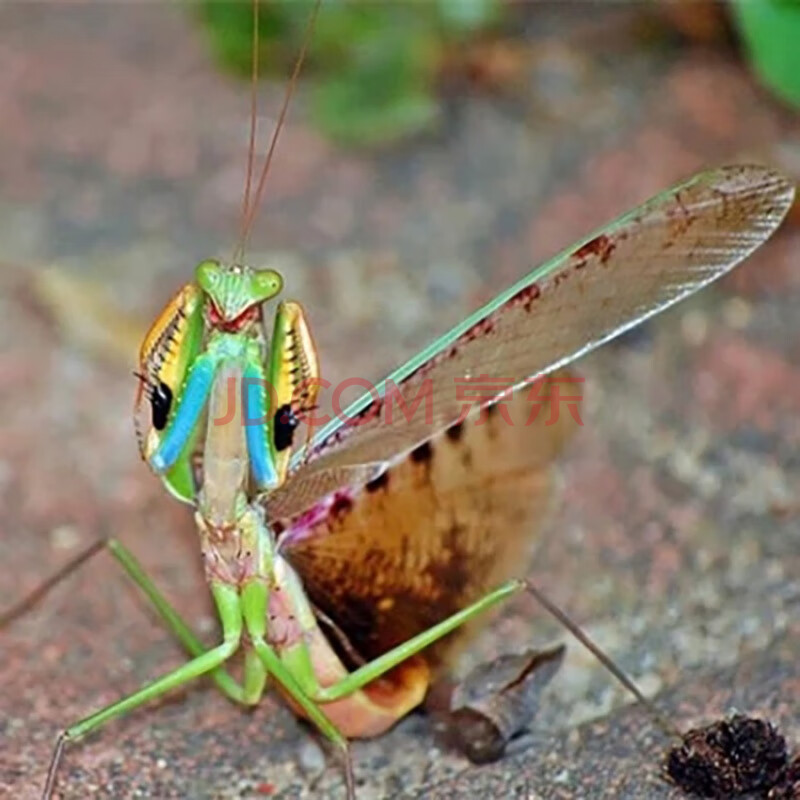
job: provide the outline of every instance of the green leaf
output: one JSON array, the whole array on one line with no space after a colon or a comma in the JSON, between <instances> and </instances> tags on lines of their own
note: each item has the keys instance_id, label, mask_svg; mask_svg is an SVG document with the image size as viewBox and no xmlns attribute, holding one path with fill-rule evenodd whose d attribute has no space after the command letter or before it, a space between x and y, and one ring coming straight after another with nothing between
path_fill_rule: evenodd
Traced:
<instances>
[{"instance_id":1,"label":"green leaf","mask_svg":"<svg viewBox=\"0 0 800 800\"><path fill-rule=\"evenodd\" d=\"M734 16L754 69L761 81L782 99L795 106L800 106L800 0L732 0Z\"/></svg>"},{"instance_id":2,"label":"green leaf","mask_svg":"<svg viewBox=\"0 0 800 800\"><path fill-rule=\"evenodd\" d=\"M314 90L312 112L316 123L327 135L343 144L377 145L395 141L428 128L436 121L439 115L439 108L436 99L426 87L400 83L379 98L357 78L345 76L320 83Z\"/></svg>"},{"instance_id":3,"label":"green leaf","mask_svg":"<svg viewBox=\"0 0 800 800\"><path fill-rule=\"evenodd\" d=\"M439 114L435 91L435 81L444 43L463 40L495 19L501 7L500 0L428 0L424 2L376 2L364 0L325 0L318 16L309 58L316 82L311 92L314 120L326 134L348 144L372 144L396 140L424 129L435 122ZM253 15L252 3L241 0L196 0L195 6L214 55L224 67L245 76L250 74ZM288 76L302 42L313 0L287 0L261 4L259 12L260 64Z\"/></svg>"},{"instance_id":4,"label":"green leaf","mask_svg":"<svg viewBox=\"0 0 800 800\"><path fill-rule=\"evenodd\" d=\"M475 32L491 25L497 21L500 9L498 0L438 0L438 9L446 34L459 34Z\"/></svg>"}]
</instances>

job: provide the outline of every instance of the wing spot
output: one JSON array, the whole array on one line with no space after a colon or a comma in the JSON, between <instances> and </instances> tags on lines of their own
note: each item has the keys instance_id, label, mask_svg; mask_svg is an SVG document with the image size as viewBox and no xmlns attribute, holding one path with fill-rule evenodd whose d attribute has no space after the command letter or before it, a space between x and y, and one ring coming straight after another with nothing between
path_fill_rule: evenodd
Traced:
<instances>
[{"instance_id":1,"label":"wing spot","mask_svg":"<svg viewBox=\"0 0 800 800\"><path fill-rule=\"evenodd\" d=\"M411 461L415 463L424 463L430 461L433 455L433 449L430 442L425 441L411 451L410 456Z\"/></svg>"},{"instance_id":2,"label":"wing spot","mask_svg":"<svg viewBox=\"0 0 800 800\"><path fill-rule=\"evenodd\" d=\"M337 494L330 507L329 514L332 517L338 518L343 516L351 510L353 506L353 502L349 497L344 494Z\"/></svg>"},{"instance_id":3,"label":"wing spot","mask_svg":"<svg viewBox=\"0 0 800 800\"><path fill-rule=\"evenodd\" d=\"M535 301L539 299L541 292L540 286L535 282L521 290L507 301L505 305L506 308L512 308L521 305L526 312L530 312Z\"/></svg>"},{"instance_id":4,"label":"wing spot","mask_svg":"<svg viewBox=\"0 0 800 800\"><path fill-rule=\"evenodd\" d=\"M591 240L578 249L572 256L580 260L576 267L579 269L585 267L589 256L597 256L602 264L606 264L616 247L615 243L607 234L601 234Z\"/></svg>"},{"instance_id":5,"label":"wing spot","mask_svg":"<svg viewBox=\"0 0 800 800\"><path fill-rule=\"evenodd\" d=\"M454 442L458 442L461 438L463 433L464 422L458 422L446 429L445 434L450 441Z\"/></svg>"},{"instance_id":6,"label":"wing spot","mask_svg":"<svg viewBox=\"0 0 800 800\"><path fill-rule=\"evenodd\" d=\"M388 471L384 471L374 479L366 483L365 488L367 492L373 493L381 489L385 489L387 487L389 480L389 475Z\"/></svg>"}]
</instances>

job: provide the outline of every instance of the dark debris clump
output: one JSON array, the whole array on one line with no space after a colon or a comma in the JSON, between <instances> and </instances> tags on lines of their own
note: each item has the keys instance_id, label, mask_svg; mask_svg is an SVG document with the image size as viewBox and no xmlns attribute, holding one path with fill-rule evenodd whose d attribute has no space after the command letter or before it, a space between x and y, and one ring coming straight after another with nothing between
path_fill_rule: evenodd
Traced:
<instances>
[{"instance_id":1,"label":"dark debris clump","mask_svg":"<svg viewBox=\"0 0 800 800\"><path fill-rule=\"evenodd\" d=\"M731 798L749 792L770 790L785 777L788 757L786 740L769 721L739 715L735 715L702 728L692 729L684 735L682 744L672 749L667 755L666 770L670 778L687 793L706 798ZM777 794L773 800L784 800L785 796Z\"/></svg>"},{"instance_id":2,"label":"dark debris clump","mask_svg":"<svg viewBox=\"0 0 800 800\"><path fill-rule=\"evenodd\" d=\"M450 698L444 704L447 710L436 709L433 697L428 704L429 708L437 714L437 727L448 745L454 747L476 764L485 764L501 759L510 740L527 727L537 712L542 694L562 664L565 652L564 644L542 651L529 650L523 653L502 655L492 661L480 665L451 690Z\"/></svg>"},{"instance_id":3,"label":"dark debris clump","mask_svg":"<svg viewBox=\"0 0 800 800\"><path fill-rule=\"evenodd\" d=\"M767 795L767 800L800 800L800 755L796 755L785 771L779 783L771 788Z\"/></svg>"}]
</instances>

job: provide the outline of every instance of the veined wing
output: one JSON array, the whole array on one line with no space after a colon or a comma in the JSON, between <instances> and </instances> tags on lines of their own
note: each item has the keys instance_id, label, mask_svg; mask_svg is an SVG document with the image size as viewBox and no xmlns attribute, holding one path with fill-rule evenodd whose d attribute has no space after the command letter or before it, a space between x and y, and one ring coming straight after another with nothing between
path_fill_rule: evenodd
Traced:
<instances>
[{"instance_id":1,"label":"veined wing","mask_svg":"<svg viewBox=\"0 0 800 800\"><path fill-rule=\"evenodd\" d=\"M351 649L364 659L374 658L461 609L510 576L526 573L535 526L547 511L551 495L550 464L578 424L568 408L552 392L556 384L547 381L533 398L527 388L493 406L479 425L474 417L423 444L362 488L342 488L300 516L279 523L278 547L300 576L310 600L346 638ZM427 660L435 665L449 653L458 635L425 652ZM579 383L569 382L571 396L581 396ZM568 379L567 373L558 373L559 380Z\"/></svg>"},{"instance_id":2,"label":"veined wing","mask_svg":"<svg viewBox=\"0 0 800 800\"><path fill-rule=\"evenodd\" d=\"M282 512L298 511L343 483L358 483L377 475L387 462L452 424L464 410L457 385L469 376L485 375L504 381L497 393L563 366L715 280L746 258L776 230L794 199L794 185L781 174L762 166L732 166L704 172L648 201L527 275L421 352L376 387L378 399L367 393L347 408L342 419L333 420L316 434L308 451L299 451L293 460L294 476L272 497ZM422 392L423 400L410 420L398 410L400 399L410 409ZM496 399L483 397L484 405Z\"/></svg>"}]
</instances>

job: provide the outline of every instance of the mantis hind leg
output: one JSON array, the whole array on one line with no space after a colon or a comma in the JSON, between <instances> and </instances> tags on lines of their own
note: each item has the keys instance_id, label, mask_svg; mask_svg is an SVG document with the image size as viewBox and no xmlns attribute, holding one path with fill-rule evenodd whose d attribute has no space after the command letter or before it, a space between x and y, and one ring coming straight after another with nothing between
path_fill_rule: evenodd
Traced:
<instances>
[{"instance_id":1,"label":"mantis hind leg","mask_svg":"<svg viewBox=\"0 0 800 800\"><path fill-rule=\"evenodd\" d=\"M525 585L518 581L510 581L467 608L360 668L330 687L321 687L315 675L307 645L302 642L294 652L294 657L287 664L265 641L265 616L266 592L262 586L252 583L242 595L242 605L247 629L253 648L267 670L300 707L306 716L341 752L345 763L348 800L355 800L355 786L349 745L347 739L326 715L320 705L349 695L461 625L477 614L522 589Z\"/></svg>"},{"instance_id":2,"label":"mantis hind leg","mask_svg":"<svg viewBox=\"0 0 800 800\"><path fill-rule=\"evenodd\" d=\"M242 590L241 603L243 619L253 652L264 668L292 698L321 733L329 739L339 751L344 761L345 775L348 800L355 800L355 783L352 762L348 740L320 708L318 704L306 693L295 675L266 641L266 625L268 602L268 590L266 584L256 579L247 584Z\"/></svg>"},{"instance_id":3,"label":"mantis hind leg","mask_svg":"<svg viewBox=\"0 0 800 800\"><path fill-rule=\"evenodd\" d=\"M49 593L55 587L107 546L109 539L103 538L93 542L50 576L42 582L13 606L4 612L0 614L0 630L6 627L29 611Z\"/></svg>"},{"instance_id":4,"label":"mantis hind leg","mask_svg":"<svg viewBox=\"0 0 800 800\"><path fill-rule=\"evenodd\" d=\"M196 658L208 650L161 592L132 553L120 542L114 538L104 537L93 542L35 588L19 602L0 615L0 631L29 611L54 588L99 553L107 550L151 603L168 628L179 641L189 656ZM234 702L249 704L257 703L262 693L257 690L258 681L253 679L248 691L221 667L212 672L210 676L219 689Z\"/></svg>"},{"instance_id":5,"label":"mantis hind leg","mask_svg":"<svg viewBox=\"0 0 800 800\"><path fill-rule=\"evenodd\" d=\"M507 582L470 605L402 644L355 670L339 681L327 687L322 687L317 680L307 649L300 658L295 657L293 661L296 680L308 697L319 703L331 702L342 698L362 688L400 663L464 624L477 615L520 591L525 591L533 596L537 602L598 659L601 664L645 707L668 735L680 735L676 729L644 695L629 676L562 610L529 581L513 579Z\"/></svg>"},{"instance_id":6,"label":"mantis hind leg","mask_svg":"<svg viewBox=\"0 0 800 800\"><path fill-rule=\"evenodd\" d=\"M492 606L525 588L523 581L510 580L472 604L382 655L358 668L339 681L327 687L321 686L317 680L307 651L302 654L296 652L293 660L297 673L296 677L306 693L317 702L322 703L332 702L345 697L362 688L391 669L453 631Z\"/></svg>"},{"instance_id":7,"label":"mantis hind leg","mask_svg":"<svg viewBox=\"0 0 800 800\"><path fill-rule=\"evenodd\" d=\"M132 694L99 710L62 731L58 736L49 767L43 795L44 800L49 800L55 787L57 772L66 744L90 733L109 721L116 718L189 682L218 668L234 654L240 645L242 630L242 620L238 594L234 588L222 585L214 585L212 589L223 628L223 642L162 677L146 685Z\"/></svg>"},{"instance_id":8,"label":"mantis hind leg","mask_svg":"<svg viewBox=\"0 0 800 800\"><path fill-rule=\"evenodd\" d=\"M302 709L308 718L318 729L339 751L344 763L346 788L348 800L355 800L355 782L349 742L330 719L326 716L317 703L304 692L296 678L261 636L254 636L251 631L252 645L254 650L266 669Z\"/></svg>"}]
</instances>

